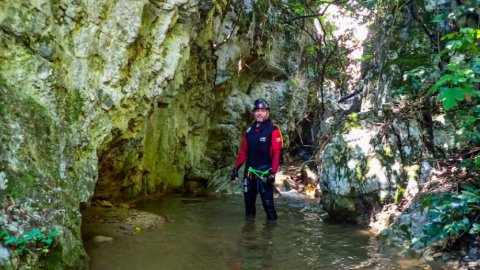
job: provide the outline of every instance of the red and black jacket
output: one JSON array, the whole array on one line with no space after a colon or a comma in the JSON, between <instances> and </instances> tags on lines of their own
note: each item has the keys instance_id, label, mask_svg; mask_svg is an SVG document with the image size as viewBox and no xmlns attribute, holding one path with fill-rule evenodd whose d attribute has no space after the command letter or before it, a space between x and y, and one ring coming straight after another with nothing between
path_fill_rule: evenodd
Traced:
<instances>
[{"instance_id":1,"label":"red and black jacket","mask_svg":"<svg viewBox=\"0 0 480 270\"><path fill-rule=\"evenodd\" d=\"M247 167L251 167L255 169L260 169L264 170L270 168L272 173L276 173L278 170L282 145L282 139L280 130L274 125L270 119L268 119L261 124L258 128L256 120L252 126L248 128L244 134L241 147L239 151L237 159L233 168L236 170L246 161Z\"/></svg>"}]
</instances>

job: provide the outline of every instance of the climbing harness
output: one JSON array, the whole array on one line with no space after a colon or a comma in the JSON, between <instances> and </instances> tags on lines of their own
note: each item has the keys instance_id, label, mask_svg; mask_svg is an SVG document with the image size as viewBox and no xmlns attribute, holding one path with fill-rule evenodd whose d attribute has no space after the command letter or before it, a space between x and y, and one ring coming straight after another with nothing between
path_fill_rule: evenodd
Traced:
<instances>
[{"instance_id":1,"label":"climbing harness","mask_svg":"<svg viewBox=\"0 0 480 270\"><path fill-rule=\"evenodd\" d=\"M266 176L268 175L271 168L268 169L263 171L262 170L258 170L254 169L251 167L249 167L247 171L247 176L250 180L251 178L251 174L253 174L258 177L258 179L264 182L266 180Z\"/></svg>"}]
</instances>

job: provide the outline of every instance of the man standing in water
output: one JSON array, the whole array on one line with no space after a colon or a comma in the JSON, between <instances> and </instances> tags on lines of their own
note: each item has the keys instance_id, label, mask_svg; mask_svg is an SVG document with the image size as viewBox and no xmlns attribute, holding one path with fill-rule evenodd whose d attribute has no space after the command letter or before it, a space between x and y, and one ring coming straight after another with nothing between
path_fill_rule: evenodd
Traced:
<instances>
[{"instance_id":1,"label":"man standing in water","mask_svg":"<svg viewBox=\"0 0 480 270\"><path fill-rule=\"evenodd\" d=\"M270 109L268 102L264 98L260 98L254 101L253 112L255 119L252 125L248 128L244 134L241 147L238 154L231 177L231 181L235 183L238 181L238 170L246 160L246 167L243 182L244 201L247 217L254 217L256 212L255 205L257 195L255 194L259 193L268 220L277 220L277 214L274 205L273 195L275 176L279 166L282 144L282 139L280 130L274 125L269 117Z\"/></svg>"}]
</instances>

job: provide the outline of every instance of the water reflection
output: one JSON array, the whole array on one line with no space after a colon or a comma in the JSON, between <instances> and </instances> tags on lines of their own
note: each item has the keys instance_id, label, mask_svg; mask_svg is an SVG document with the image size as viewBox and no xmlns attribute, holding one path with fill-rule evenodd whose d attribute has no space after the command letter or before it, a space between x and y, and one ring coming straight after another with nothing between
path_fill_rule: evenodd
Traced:
<instances>
[{"instance_id":1,"label":"water reflection","mask_svg":"<svg viewBox=\"0 0 480 270\"><path fill-rule=\"evenodd\" d=\"M274 264L274 249L275 245L273 236L275 233L276 222L265 222L260 225L256 223L255 219L247 218L244 224L241 228L237 242L237 246L233 256L229 265L229 269L277 269Z\"/></svg>"},{"instance_id":2,"label":"water reflection","mask_svg":"<svg viewBox=\"0 0 480 270\"><path fill-rule=\"evenodd\" d=\"M346 224L331 223L316 202L280 198L276 202L279 218L275 223L267 222L262 214L253 219L245 219L241 195L218 199L189 200L181 197L172 197L153 202L147 202L139 207L143 210L167 216L170 222L151 232L146 230L134 235L114 236L115 240L108 243L97 244L86 241L86 249L91 258L91 270L104 269L120 270L127 269L269 269L421 269L415 260L407 260L408 256L397 256L392 253L380 251L376 239L357 226ZM84 235L84 240L100 233L93 230ZM105 236L105 231L100 232Z\"/></svg>"}]
</instances>

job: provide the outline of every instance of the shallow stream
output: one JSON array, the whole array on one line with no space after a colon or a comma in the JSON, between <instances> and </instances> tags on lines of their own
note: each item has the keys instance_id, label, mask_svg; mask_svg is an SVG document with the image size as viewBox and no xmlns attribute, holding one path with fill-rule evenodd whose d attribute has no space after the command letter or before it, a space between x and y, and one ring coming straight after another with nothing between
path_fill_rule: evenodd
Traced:
<instances>
[{"instance_id":1,"label":"shallow stream","mask_svg":"<svg viewBox=\"0 0 480 270\"><path fill-rule=\"evenodd\" d=\"M338 224L328 221L328 217L321 209L316 201L296 198L276 198L276 205L279 216L278 222L267 224L259 198L257 204L257 218L249 221L244 218L243 198L239 196L229 196L221 198L188 198L177 196L170 196L158 201L149 201L136 206L139 209L167 217L168 222L152 230L145 229L129 235L125 234L121 235L99 230L101 226L90 226L88 230L84 231L85 247L90 257L90 266L92 270L109 269L115 270L140 269L144 270L173 269L380 269L423 269L415 259L410 258L407 254L391 251L381 251L375 238L366 231L357 226L348 224ZM96 235L113 236L114 240L100 243L89 240Z\"/></svg>"}]
</instances>

